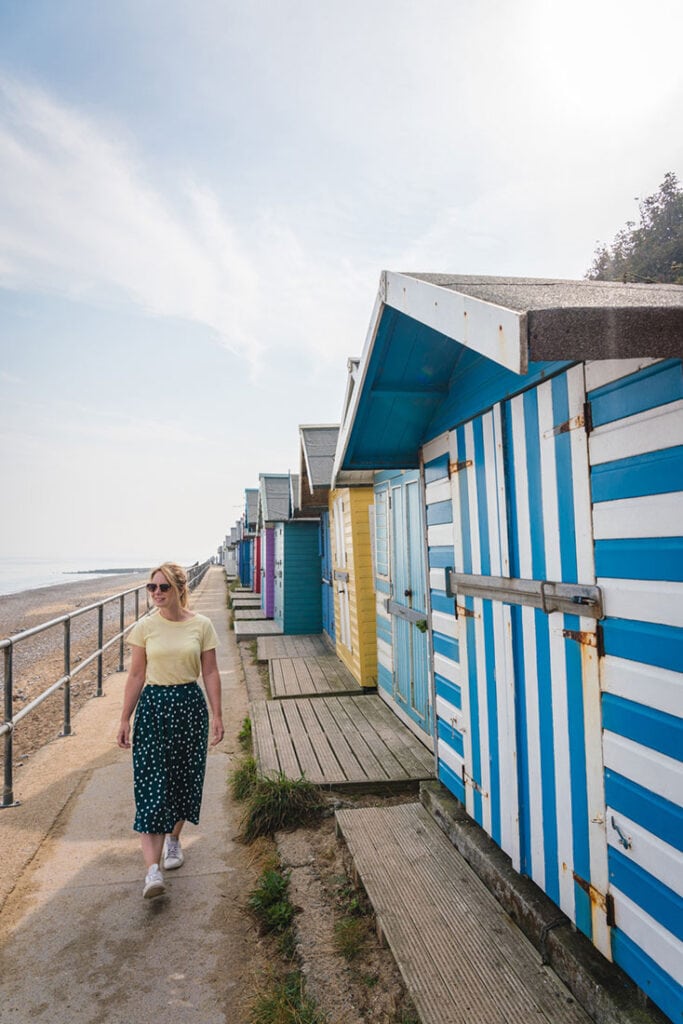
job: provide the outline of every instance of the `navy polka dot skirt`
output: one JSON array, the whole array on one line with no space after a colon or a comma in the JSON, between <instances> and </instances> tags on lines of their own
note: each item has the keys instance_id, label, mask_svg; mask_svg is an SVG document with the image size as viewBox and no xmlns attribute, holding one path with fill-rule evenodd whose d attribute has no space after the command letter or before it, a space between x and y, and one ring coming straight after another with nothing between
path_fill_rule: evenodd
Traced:
<instances>
[{"instance_id":1,"label":"navy polka dot skirt","mask_svg":"<svg viewBox=\"0 0 683 1024\"><path fill-rule=\"evenodd\" d=\"M155 834L170 833L178 820L186 820L196 824L199 820L208 744L208 710L203 692L197 682L168 686L144 686L135 713L133 737L133 766L136 815L133 829L138 832Z\"/></svg>"}]
</instances>

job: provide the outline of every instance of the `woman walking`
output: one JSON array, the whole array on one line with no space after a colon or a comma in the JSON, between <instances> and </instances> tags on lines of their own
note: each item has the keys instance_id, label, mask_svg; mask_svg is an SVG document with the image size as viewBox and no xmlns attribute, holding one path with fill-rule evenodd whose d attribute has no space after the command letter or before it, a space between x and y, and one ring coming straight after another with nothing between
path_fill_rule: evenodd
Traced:
<instances>
[{"instance_id":1,"label":"woman walking","mask_svg":"<svg viewBox=\"0 0 683 1024\"><path fill-rule=\"evenodd\" d=\"M201 673L211 713L211 746L221 742L224 732L221 710L221 685L216 658L217 637L210 619L188 609L188 586L184 568L168 561L152 571L147 587L157 609L136 623L127 639L132 648L131 664L125 688L122 715L116 741L121 748L130 748L130 718L135 710L132 745L136 814L133 829L140 833L146 869L143 896L150 899L166 892L161 866L168 870L180 867L184 860L179 837L185 821L198 824L201 803L209 732L209 717L203 692L196 681Z\"/></svg>"}]
</instances>

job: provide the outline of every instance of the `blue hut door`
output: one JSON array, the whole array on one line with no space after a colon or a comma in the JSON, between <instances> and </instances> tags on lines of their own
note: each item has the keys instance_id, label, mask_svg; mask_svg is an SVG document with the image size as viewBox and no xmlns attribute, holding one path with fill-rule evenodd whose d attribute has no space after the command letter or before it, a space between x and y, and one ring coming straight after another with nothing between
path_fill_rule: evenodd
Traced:
<instances>
[{"instance_id":1,"label":"blue hut door","mask_svg":"<svg viewBox=\"0 0 683 1024\"><path fill-rule=\"evenodd\" d=\"M452 489L456 524L455 571L451 578L461 630L460 662L463 684L465 782L467 810L512 858L515 868L532 877L606 956L610 957L605 820L597 624L600 607L595 581L587 436L584 424L585 382L581 364L454 430L451 436Z\"/></svg>"},{"instance_id":2,"label":"blue hut door","mask_svg":"<svg viewBox=\"0 0 683 1024\"><path fill-rule=\"evenodd\" d=\"M393 658L393 699L404 713L426 733L431 734L431 708L429 696L428 641L427 635L426 584L424 553L424 532L419 478L416 473L404 475L390 484L391 516L391 596L386 607L391 617Z\"/></svg>"}]
</instances>

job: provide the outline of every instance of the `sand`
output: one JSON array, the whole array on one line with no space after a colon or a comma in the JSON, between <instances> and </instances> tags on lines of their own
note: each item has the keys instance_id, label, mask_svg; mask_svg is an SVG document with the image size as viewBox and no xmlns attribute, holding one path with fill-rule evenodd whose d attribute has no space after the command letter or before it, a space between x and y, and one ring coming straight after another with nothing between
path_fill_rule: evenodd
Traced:
<instances>
[{"instance_id":1,"label":"sand","mask_svg":"<svg viewBox=\"0 0 683 1024\"><path fill-rule=\"evenodd\" d=\"M117 575L65 583L0 597L0 640L146 583L147 573ZM60 622L46 631L15 644L13 652L13 714L18 711L64 675L64 625ZM63 727L63 691L59 690L18 724L14 732L14 761L17 768L40 746L57 736ZM75 617L71 622L71 672L98 647L98 617L96 609ZM71 687L72 714L96 693L97 666L96 661L74 677ZM120 601L113 601L104 607L104 643L119 632ZM103 677L119 669L119 645L115 644L103 656ZM124 600L124 624L129 625L135 618L134 594L129 594ZM4 705L4 671L0 670L2 681L0 688L1 709ZM139 601L140 612L146 609L145 593L141 590Z\"/></svg>"}]
</instances>

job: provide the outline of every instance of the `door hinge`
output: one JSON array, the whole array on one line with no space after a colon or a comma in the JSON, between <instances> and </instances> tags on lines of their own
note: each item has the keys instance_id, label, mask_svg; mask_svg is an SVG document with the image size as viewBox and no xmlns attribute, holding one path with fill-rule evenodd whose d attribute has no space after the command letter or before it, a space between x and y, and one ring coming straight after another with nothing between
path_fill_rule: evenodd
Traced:
<instances>
[{"instance_id":1,"label":"door hinge","mask_svg":"<svg viewBox=\"0 0 683 1024\"><path fill-rule=\"evenodd\" d=\"M457 601L454 605L455 615L456 620L461 616L465 617L476 618L478 617L477 613L474 610L470 609L464 605L458 604Z\"/></svg>"},{"instance_id":2,"label":"door hinge","mask_svg":"<svg viewBox=\"0 0 683 1024\"><path fill-rule=\"evenodd\" d=\"M607 925L611 927L615 925L614 906L614 902L612 894L603 894L588 881L584 879L575 872L573 872L573 879L580 888L588 894L591 904L596 906L604 911Z\"/></svg>"},{"instance_id":3,"label":"door hinge","mask_svg":"<svg viewBox=\"0 0 683 1024\"><path fill-rule=\"evenodd\" d=\"M561 435L570 431L581 427L585 427L585 415L580 414L567 420L562 423L555 426L543 434L544 438Z\"/></svg>"},{"instance_id":4,"label":"door hinge","mask_svg":"<svg viewBox=\"0 0 683 1024\"><path fill-rule=\"evenodd\" d=\"M562 635L564 638L573 640L584 646L598 647L598 641L596 633L591 632L565 629L562 629Z\"/></svg>"},{"instance_id":5,"label":"door hinge","mask_svg":"<svg viewBox=\"0 0 683 1024\"><path fill-rule=\"evenodd\" d=\"M462 770L462 781L465 786L469 786L474 790L480 793L484 798L488 798L489 794L483 790L473 777L468 774L463 763Z\"/></svg>"},{"instance_id":6,"label":"door hinge","mask_svg":"<svg viewBox=\"0 0 683 1024\"><path fill-rule=\"evenodd\" d=\"M466 460L458 461L449 461L448 468L448 474L449 478L453 475L473 465L471 458Z\"/></svg>"}]
</instances>

